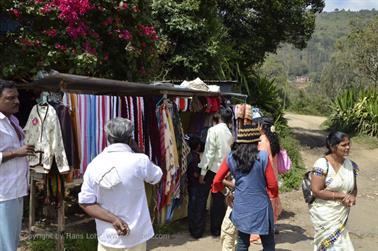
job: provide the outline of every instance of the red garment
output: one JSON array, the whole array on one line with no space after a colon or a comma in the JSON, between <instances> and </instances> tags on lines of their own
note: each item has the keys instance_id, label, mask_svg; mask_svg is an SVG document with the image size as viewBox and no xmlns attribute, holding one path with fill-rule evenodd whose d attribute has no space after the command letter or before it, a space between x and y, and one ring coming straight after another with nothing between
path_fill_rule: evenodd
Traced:
<instances>
[{"instance_id":1,"label":"red garment","mask_svg":"<svg viewBox=\"0 0 378 251\"><path fill-rule=\"evenodd\" d=\"M269 198L276 198L278 195L278 183L272 167L269 158L268 161L265 173L267 189L267 191ZM220 167L213 180L213 182L211 192L214 193L221 192L224 188L224 186L222 182L224 178L225 178L229 171L229 169L227 161L227 156L223 161Z\"/></svg>"}]
</instances>

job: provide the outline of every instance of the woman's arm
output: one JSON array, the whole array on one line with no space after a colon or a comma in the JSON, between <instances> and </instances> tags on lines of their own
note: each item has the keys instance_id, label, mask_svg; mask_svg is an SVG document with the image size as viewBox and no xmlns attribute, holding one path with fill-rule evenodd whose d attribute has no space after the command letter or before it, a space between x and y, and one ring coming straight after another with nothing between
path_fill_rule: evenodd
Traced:
<instances>
[{"instance_id":1,"label":"woman's arm","mask_svg":"<svg viewBox=\"0 0 378 251\"><path fill-rule=\"evenodd\" d=\"M223 181L229 171L229 168L227 162L227 156L223 161L213 180L213 182L211 192L214 193L221 192L224 188Z\"/></svg>"},{"instance_id":2,"label":"woman's arm","mask_svg":"<svg viewBox=\"0 0 378 251\"><path fill-rule=\"evenodd\" d=\"M317 198L325 200L343 200L346 195L345 193L341 192L336 192L325 190L325 177L326 176L322 175L321 176L312 174L311 185L311 187L314 197Z\"/></svg>"},{"instance_id":3,"label":"woman's arm","mask_svg":"<svg viewBox=\"0 0 378 251\"><path fill-rule=\"evenodd\" d=\"M278 197L278 184L277 179L274 172L269 158L268 157L268 161L267 166L265 172L266 181L269 198L274 198Z\"/></svg>"}]
</instances>

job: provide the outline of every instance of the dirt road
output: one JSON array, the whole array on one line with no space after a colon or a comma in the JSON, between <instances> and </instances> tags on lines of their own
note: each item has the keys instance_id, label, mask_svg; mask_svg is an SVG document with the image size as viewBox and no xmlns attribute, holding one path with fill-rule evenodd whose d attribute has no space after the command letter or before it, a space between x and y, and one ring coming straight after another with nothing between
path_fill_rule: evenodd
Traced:
<instances>
[{"instance_id":1,"label":"dirt road","mask_svg":"<svg viewBox=\"0 0 378 251\"><path fill-rule=\"evenodd\" d=\"M378 149L369 149L365 146L360 144L354 143L352 138L352 144L350 158L359 164L361 170L358 179L358 194L357 205L352 209L349 221L349 229L352 240L354 244L355 250L370 251L378 250L378 179L377 175L378 167ZM278 222L278 227L281 233L276 236L276 251L313 251L312 241L313 231L308 212L307 204L303 202L301 190L287 193L281 194L281 199L284 211L281 218ZM324 141L326 133L320 129L320 125L326 119L322 117L300 115L294 114L287 114L288 123L301 145L301 153L307 168L310 168L316 159L322 156L325 152ZM158 236L148 242L148 250L155 251L216 251L221 250L220 242L218 238L207 236L198 240L194 240L186 231L171 235ZM261 245L252 245L249 250L257 251L262 249Z\"/></svg>"}]
</instances>

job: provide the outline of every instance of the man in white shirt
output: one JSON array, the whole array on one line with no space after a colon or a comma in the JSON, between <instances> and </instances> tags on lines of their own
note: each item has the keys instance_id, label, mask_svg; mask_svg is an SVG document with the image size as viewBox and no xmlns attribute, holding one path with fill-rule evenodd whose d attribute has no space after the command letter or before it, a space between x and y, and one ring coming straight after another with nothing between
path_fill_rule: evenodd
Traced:
<instances>
[{"instance_id":1,"label":"man in white shirt","mask_svg":"<svg viewBox=\"0 0 378 251\"><path fill-rule=\"evenodd\" d=\"M18 245L21 228L23 209L23 197L27 195L29 167L25 156L35 153L33 145L24 145L24 134L20 127L17 119L13 114L18 112L20 103L18 97L18 92L14 83L10 81L0 80L0 222L0 250L5 251L16 251Z\"/></svg>"},{"instance_id":2,"label":"man in white shirt","mask_svg":"<svg viewBox=\"0 0 378 251\"><path fill-rule=\"evenodd\" d=\"M214 115L213 121L215 125L208 129L204 152L202 156L201 161L197 166L201 168L201 174L198 181L202 184L200 191L200 208L202 208L202 222L201 227L203 232L205 225L206 204L211 185L216 174L223 160L230 151L233 140L232 134L227 125L231 123L232 115L232 111L228 108L221 108L220 114ZM221 193L212 193L212 201L210 209L210 231L213 236L220 236L221 225L226 211L226 206L224 200L224 195Z\"/></svg>"},{"instance_id":3,"label":"man in white shirt","mask_svg":"<svg viewBox=\"0 0 378 251\"><path fill-rule=\"evenodd\" d=\"M146 241L153 237L154 233L150 217L144 185L144 182L155 184L159 182L162 176L162 170L150 161L147 155L133 152L130 146L132 139L133 130L131 120L118 117L107 122L105 129L109 145L88 166L84 175L84 179L79 196L79 203L83 210L91 216L95 218L98 242L98 250L109 250L146 251Z\"/></svg>"}]
</instances>

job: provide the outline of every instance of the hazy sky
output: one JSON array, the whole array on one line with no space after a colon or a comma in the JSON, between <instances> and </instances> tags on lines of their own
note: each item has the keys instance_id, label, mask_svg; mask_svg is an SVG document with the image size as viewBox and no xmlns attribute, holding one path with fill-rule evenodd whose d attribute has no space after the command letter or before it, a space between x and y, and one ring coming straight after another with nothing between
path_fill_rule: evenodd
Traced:
<instances>
[{"instance_id":1,"label":"hazy sky","mask_svg":"<svg viewBox=\"0 0 378 251\"><path fill-rule=\"evenodd\" d=\"M378 0L325 0L325 6L324 11L332 11L337 8L339 9L343 9L347 10L356 11L363 9L370 9L374 8L378 11Z\"/></svg>"}]
</instances>

